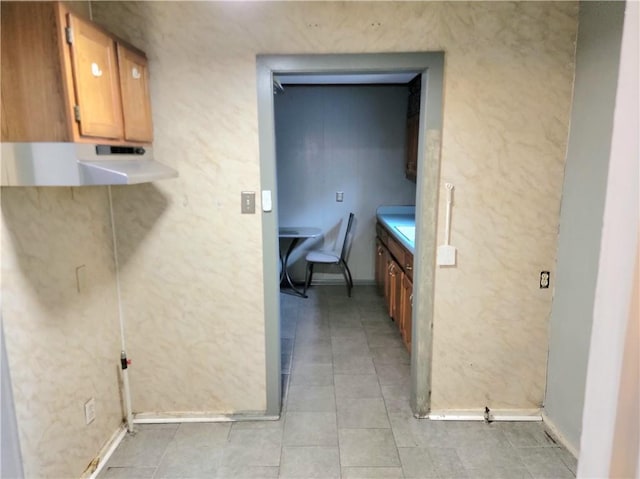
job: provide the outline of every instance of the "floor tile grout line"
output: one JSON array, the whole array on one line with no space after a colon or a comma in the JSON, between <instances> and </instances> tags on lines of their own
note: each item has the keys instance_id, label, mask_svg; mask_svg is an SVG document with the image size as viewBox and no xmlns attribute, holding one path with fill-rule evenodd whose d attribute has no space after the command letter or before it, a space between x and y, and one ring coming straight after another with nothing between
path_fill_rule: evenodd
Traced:
<instances>
[{"instance_id":1,"label":"floor tile grout line","mask_svg":"<svg viewBox=\"0 0 640 479\"><path fill-rule=\"evenodd\" d=\"M331 348L331 368L333 383L333 397L335 405L334 414L336 426L338 456L337 465L339 473L331 477L342 477L343 471L340 441L340 431L358 429L362 430L375 429L384 429L391 432L399 462L398 466L393 465L359 466L380 469L387 467L397 467L398 477L406 477L399 451L405 448L399 446L405 442L407 449L421 448L426 456L418 454L416 458L423 457L426 461L428 456L433 466L432 475L439 478L448 477L457 470L460 474L469 474L470 478L477 470L473 468L474 461L469 462L465 460L464 464L450 463L449 455L439 456L436 451L440 446L449 448L455 451L461 451L461 445L444 446L439 442L433 443L424 441L425 435L429 431L421 429L405 428L404 423L399 423L398 436L393 432L395 431L390 418L404 418L410 413L404 404L409 402L405 394L395 394L407 390L406 385L398 384L392 377L397 372L387 366L398 366L398 374L409 366L402 362L401 357L389 358L381 363L375 364L372 372L368 374L360 373L343 373L347 376L363 376L376 374L375 383L378 388L386 410L378 413L386 413L386 417L389 424L388 428L364 428L360 427L350 428L338 428L336 376L343 374L337 372L335 357ZM499 438L499 445L506 447L510 451L500 452L508 461L492 461L491 464L495 467L497 472L509 473L512 468L515 475L516 469L529 477L539 477L533 472L553 474L557 477L575 477L569 456L565 457L560 453L567 451L559 445L542 443L538 444L533 443L541 440L536 429L523 428L515 429L513 435L507 434L508 430L498 428L501 438L492 434L488 436L492 441ZM294 328L287 333L292 335L291 342L291 355L293 360L294 350L300 351L306 347L305 342L299 343L300 335L315 335L317 331L313 328L309 329L303 328L304 325L318 323L318 316L312 312L319 308L326 313L322 322L322 328L329 327L333 324L337 325L335 338L329 335L331 346L340 336L340 317L351 318L350 310L340 305L329 311L329 306L335 303L323 295L322 300L322 306L318 303L310 304L306 307L298 306L292 302L287 304L287 310L296 319L288 321L288 326ZM148 471L154 478L158 478L164 473L158 468L165 461L171 462L173 456L168 454L183 436L181 432L188 433L187 429L181 429L182 425L178 425L169 435L165 436L168 441L162 453L156 461L155 466L149 465ZM279 466L270 470L279 476L283 473L291 472L290 467L286 471L282 470L284 446L284 434L286 417L282 417L282 423L279 425L281 437ZM378 333L375 327L371 334L366 334L366 343L369 356L373 353L370 341L370 337L377 337ZM383 368L386 380L387 398L382 392L381 376L377 373ZM315 446L311 444L289 446L298 449L318 447L334 448L328 444ZM386 323L387 319L375 313L375 319L371 324L381 324ZM378 298L373 296L366 299L367 303L365 307L370 308ZM283 403L282 416L286 416L288 405L288 396ZM225 444L227 445L233 429L233 424L227 431L226 435L227 439ZM460 433L466 434L467 429L453 428ZM220 467L223 462L219 461L218 470L217 475L221 473ZM336 467L335 459L332 459L331 468ZM440 464L441 468L436 468L434 458ZM363 315L359 320L364 330ZM475 431L476 427L470 427L469 431ZM475 443L471 442L468 446L475 447ZM304 390L310 385L301 385ZM392 454L392 449L387 449L388 454ZM327 324L327 320L333 320L333 323ZM292 373L288 377L291 384ZM389 439L387 447L392 447ZM416 421L411 415L409 420ZM519 447L515 445L519 443L524 445ZM314 314L313 319L309 319L311 314ZM353 465L344 468L357 467ZM482 437L477 438L482 442ZM544 460L546 456L550 460ZM514 453L512 458L510 452ZM373 312L370 317L374 317ZM448 464L452 464L449 469Z\"/></svg>"},{"instance_id":2,"label":"floor tile grout line","mask_svg":"<svg viewBox=\"0 0 640 479\"><path fill-rule=\"evenodd\" d=\"M341 428L344 429L376 429L387 430L391 431L392 436L398 460L402 473L404 478L404 470L401 463L398 448L392 428L387 406L386 402L382 393L382 386L381 386L378 374L378 370L375 365L375 362L372 360L377 381L385 408L386 415L389 426L388 428ZM369 358L373 358L371 349L372 349L370 342L369 334L365 329L365 336L367 344L367 349ZM361 318L360 316L358 319L361 326L363 326ZM337 394L336 396L336 405L337 403ZM341 469L342 472L342 466Z\"/></svg>"},{"instance_id":3,"label":"floor tile grout line","mask_svg":"<svg viewBox=\"0 0 640 479\"><path fill-rule=\"evenodd\" d=\"M336 431L337 440L338 446L338 464L339 478L342 478L342 464L341 453L340 436L339 431L338 404L337 396L335 384L335 358L333 348L333 336L331 336L331 345L332 351L331 358L332 370L333 388L333 392L335 407ZM329 313L331 325L331 319L333 319L333 314Z\"/></svg>"},{"instance_id":4,"label":"floor tile grout line","mask_svg":"<svg viewBox=\"0 0 640 479\"><path fill-rule=\"evenodd\" d=\"M536 473L530 468L533 467L524 462L520 456L518 454L518 458L522 461L523 466L532 477L536 477ZM566 463L559 458L558 458L562 464L568 471L571 476L575 478L576 476ZM544 449L549 450L554 448L552 448L546 447L548 448L540 447L540 449ZM533 448L532 446L531 449Z\"/></svg>"},{"instance_id":5,"label":"floor tile grout line","mask_svg":"<svg viewBox=\"0 0 640 479\"><path fill-rule=\"evenodd\" d=\"M382 396L386 414L389 425L394 443L398 460L403 478L405 477L405 473L400 454L399 449L393 429L391 419L389 412L389 408L387 402L387 400L382 392L382 383L381 385L378 372L378 368L374 360L374 368L376 372L376 377L380 391ZM371 353L371 346L368 347ZM369 341L368 337L367 339L368 343Z\"/></svg>"},{"instance_id":6,"label":"floor tile grout line","mask_svg":"<svg viewBox=\"0 0 640 479\"><path fill-rule=\"evenodd\" d=\"M179 423L178 427L176 427L171 438L167 443L162 454L161 455L155 467L154 474L153 472L152 479L156 478L156 476L159 470L159 466L161 465L162 461L166 455L170 445L172 444L178 431L182 425L183 423Z\"/></svg>"},{"instance_id":7,"label":"floor tile grout line","mask_svg":"<svg viewBox=\"0 0 640 479\"><path fill-rule=\"evenodd\" d=\"M289 392L287 389L286 404L283 405L281 412L282 428L282 432L280 444L280 456L278 466L278 477L281 476L283 461L285 436L288 406L288 402L290 397ZM298 329L300 322L301 309L298 305L295 315L295 326L293 334L291 351L290 370L287 387L290 387L293 374L293 357L296 346L296 341L298 334ZM282 309L280 313L282 315ZM282 322L282 316L280 321Z\"/></svg>"}]
</instances>

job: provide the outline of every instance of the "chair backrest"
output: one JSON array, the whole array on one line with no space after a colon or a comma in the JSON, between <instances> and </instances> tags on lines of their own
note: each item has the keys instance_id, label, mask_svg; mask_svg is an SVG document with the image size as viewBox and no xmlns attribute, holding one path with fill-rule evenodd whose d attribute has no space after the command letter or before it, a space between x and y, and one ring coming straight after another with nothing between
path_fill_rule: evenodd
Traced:
<instances>
[{"instance_id":1,"label":"chair backrest","mask_svg":"<svg viewBox=\"0 0 640 479\"><path fill-rule=\"evenodd\" d=\"M343 261L346 261L346 254L348 249L349 237L353 222L354 218L354 213L350 213L348 222L342 247L341 254L340 256Z\"/></svg>"}]
</instances>

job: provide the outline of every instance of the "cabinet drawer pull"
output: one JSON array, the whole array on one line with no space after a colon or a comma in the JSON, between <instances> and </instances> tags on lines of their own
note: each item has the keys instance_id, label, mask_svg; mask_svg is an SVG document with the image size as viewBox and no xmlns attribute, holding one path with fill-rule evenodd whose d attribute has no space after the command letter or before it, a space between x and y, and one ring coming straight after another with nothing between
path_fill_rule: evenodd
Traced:
<instances>
[{"instance_id":1,"label":"cabinet drawer pull","mask_svg":"<svg viewBox=\"0 0 640 479\"><path fill-rule=\"evenodd\" d=\"M133 67L132 70L132 78L137 80L141 78L141 74L137 67Z\"/></svg>"},{"instance_id":2,"label":"cabinet drawer pull","mask_svg":"<svg viewBox=\"0 0 640 479\"><path fill-rule=\"evenodd\" d=\"M405 264L405 269L409 271L413 271L411 270L413 269L411 265L407 264L406 266Z\"/></svg>"}]
</instances>

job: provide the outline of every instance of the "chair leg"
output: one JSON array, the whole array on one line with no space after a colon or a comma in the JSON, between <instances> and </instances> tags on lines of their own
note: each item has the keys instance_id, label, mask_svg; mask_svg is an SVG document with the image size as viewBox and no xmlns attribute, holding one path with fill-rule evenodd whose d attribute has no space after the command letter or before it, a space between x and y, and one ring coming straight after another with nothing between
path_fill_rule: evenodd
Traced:
<instances>
[{"instance_id":1,"label":"chair leg","mask_svg":"<svg viewBox=\"0 0 640 479\"><path fill-rule=\"evenodd\" d=\"M282 284L284 277L285 272L284 267L284 261L282 256L280 253L279 257L280 265L280 273L279 277L280 285Z\"/></svg>"},{"instance_id":2,"label":"chair leg","mask_svg":"<svg viewBox=\"0 0 640 479\"><path fill-rule=\"evenodd\" d=\"M347 262L341 261L340 264L345 279L348 295L348 297L351 297L351 290L353 286L353 284L350 271L346 263Z\"/></svg>"},{"instance_id":3,"label":"chair leg","mask_svg":"<svg viewBox=\"0 0 640 479\"><path fill-rule=\"evenodd\" d=\"M312 279L313 271L313 267L314 263L308 261L307 265L305 277L305 281L304 285L303 294L306 295L306 292L311 283Z\"/></svg>"},{"instance_id":4,"label":"chair leg","mask_svg":"<svg viewBox=\"0 0 640 479\"><path fill-rule=\"evenodd\" d=\"M344 262L344 265L346 270L349 277L349 281L351 286L352 289L353 287L353 281L351 273L349 268L346 262Z\"/></svg>"},{"instance_id":5,"label":"chair leg","mask_svg":"<svg viewBox=\"0 0 640 479\"><path fill-rule=\"evenodd\" d=\"M342 266L343 264L344 271L346 271L346 276L348 276L348 282L352 288L353 286L353 282L351 273L346 261L341 261Z\"/></svg>"}]
</instances>

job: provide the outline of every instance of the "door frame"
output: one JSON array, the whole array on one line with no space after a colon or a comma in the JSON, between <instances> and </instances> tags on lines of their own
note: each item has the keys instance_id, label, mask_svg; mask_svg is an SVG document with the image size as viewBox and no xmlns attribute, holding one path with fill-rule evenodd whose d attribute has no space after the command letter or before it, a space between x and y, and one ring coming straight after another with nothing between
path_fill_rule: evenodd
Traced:
<instances>
[{"instance_id":1,"label":"door frame","mask_svg":"<svg viewBox=\"0 0 640 479\"><path fill-rule=\"evenodd\" d=\"M440 151L442 128L444 65L444 52L414 52L406 53L291 55L258 55L256 61L261 191L271 191L272 210L262 214L263 276L264 294L266 374L266 415L279 417L281 410L281 379L280 310L278 256L278 216L273 76L280 74L338 74L422 72L416 199L416 237L414 261L414 303L412 323L411 383L410 404L415 417L426 417L430 411L431 381L432 332L434 306L434 289L439 186L440 178Z\"/></svg>"}]
</instances>

